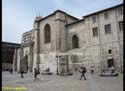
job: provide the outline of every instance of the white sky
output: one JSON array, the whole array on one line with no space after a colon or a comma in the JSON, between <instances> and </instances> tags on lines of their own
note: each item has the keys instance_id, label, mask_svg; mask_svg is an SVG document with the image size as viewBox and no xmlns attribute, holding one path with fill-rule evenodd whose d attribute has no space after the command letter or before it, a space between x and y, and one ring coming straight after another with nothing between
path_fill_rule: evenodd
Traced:
<instances>
[{"instance_id":1,"label":"white sky","mask_svg":"<svg viewBox=\"0 0 125 91\"><path fill-rule=\"evenodd\" d=\"M55 10L59 9L64 11L78 18L83 18L81 17L90 13L97 12L95 11L101 10L106 8L111 7L118 4L123 3L123 0L2 0L2 41L18 43L22 42L21 41L21 37L22 33L23 33L32 29L32 26L34 19L39 12L41 16L45 17L45 16L50 14L54 12Z\"/></svg>"}]
</instances>

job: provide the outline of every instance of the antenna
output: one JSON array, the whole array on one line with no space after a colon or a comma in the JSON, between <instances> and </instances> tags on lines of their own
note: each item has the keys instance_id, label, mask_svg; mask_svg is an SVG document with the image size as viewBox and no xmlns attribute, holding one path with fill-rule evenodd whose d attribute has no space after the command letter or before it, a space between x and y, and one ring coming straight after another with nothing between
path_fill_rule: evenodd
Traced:
<instances>
[{"instance_id":1,"label":"antenna","mask_svg":"<svg viewBox=\"0 0 125 91\"><path fill-rule=\"evenodd\" d=\"M36 18L38 14L38 13L37 11L36 14Z\"/></svg>"},{"instance_id":2,"label":"antenna","mask_svg":"<svg viewBox=\"0 0 125 91\"><path fill-rule=\"evenodd\" d=\"M40 11L39 13L39 18L40 16Z\"/></svg>"}]
</instances>

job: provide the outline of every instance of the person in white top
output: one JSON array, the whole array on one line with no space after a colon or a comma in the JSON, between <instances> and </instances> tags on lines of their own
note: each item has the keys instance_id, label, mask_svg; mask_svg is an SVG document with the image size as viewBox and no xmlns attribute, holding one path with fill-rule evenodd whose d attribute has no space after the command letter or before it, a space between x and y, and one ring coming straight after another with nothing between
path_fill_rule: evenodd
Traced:
<instances>
[{"instance_id":1,"label":"person in white top","mask_svg":"<svg viewBox=\"0 0 125 91\"><path fill-rule=\"evenodd\" d=\"M113 73L115 72L115 69L113 65L110 69L112 74Z\"/></svg>"}]
</instances>

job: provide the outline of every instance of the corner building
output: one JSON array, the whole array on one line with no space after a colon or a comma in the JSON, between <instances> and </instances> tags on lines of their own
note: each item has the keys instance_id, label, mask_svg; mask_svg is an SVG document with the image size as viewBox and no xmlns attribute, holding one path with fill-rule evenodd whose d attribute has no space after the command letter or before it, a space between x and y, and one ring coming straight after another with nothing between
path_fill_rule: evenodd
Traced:
<instances>
[{"instance_id":1,"label":"corner building","mask_svg":"<svg viewBox=\"0 0 125 91\"><path fill-rule=\"evenodd\" d=\"M50 68L50 71L56 74L58 69L59 74L64 68L65 72L66 72L70 70L74 71L75 68L78 68L83 65L86 66L88 71L92 68L94 68L96 72L100 72L103 69L107 69L113 66L115 67L118 72L122 72L123 70L123 4L119 5L115 6L84 16L83 15L83 19L79 19L60 10L58 10L51 14L45 17L41 17L39 16L35 18L33 25L33 29L27 32L23 33L22 38L21 44L21 48L17 49L16 50L20 52L19 54L15 53L18 57L14 60L17 61L17 70L19 71L21 67L25 69L26 71L31 72L32 72L34 68L39 68L41 73L45 69Z\"/></svg>"}]
</instances>

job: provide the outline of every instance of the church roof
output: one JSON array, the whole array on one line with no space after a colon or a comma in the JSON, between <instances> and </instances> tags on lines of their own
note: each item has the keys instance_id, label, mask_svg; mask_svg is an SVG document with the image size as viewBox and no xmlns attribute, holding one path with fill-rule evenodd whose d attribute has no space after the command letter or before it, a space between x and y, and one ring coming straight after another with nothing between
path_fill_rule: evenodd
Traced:
<instances>
[{"instance_id":1,"label":"church roof","mask_svg":"<svg viewBox=\"0 0 125 91\"><path fill-rule=\"evenodd\" d=\"M83 16L83 18L93 15L100 13L105 11L110 10L114 8L116 8L123 5L123 3L122 2L121 4L111 7L98 11L87 15Z\"/></svg>"},{"instance_id":2,"label":"church roof","mask_svg":"<svg viewBox=\"0 0 125 91\"><path fill-rule=\"evenodd\" d=\"M61 10L56 10L55 13L57 12L61 12L62 13L67 14L67 16L71 17L77 20L79 20L79 19L65 12Z\"/></svg>"},{"instance_id":3,"label":"church roof","mask_svg":"<svg viewBox=\"0 0 125 91\"><path fill-rule=\"evenodd\" d=\"M51 16L57 14L55 13L60 12L66 14L68 15L66 16L68 16L76 20L80 20L79 19L69 14L67 14L67 13L61 10L56 10L55 12L47 16L40 19L39 21L43 20Z\"/></svg>"},{"instance_id":4,"label":"church roof","mask_svg":"<svg viewBox=\"0 0 125 91\"><path fill-rule=\"evenodd\" d=\"M72 23L65 25L68 26L69 26L80 22L85 20L86 19L82 19L77 21L76 21Z\"/></svg>"}]
</instances>

